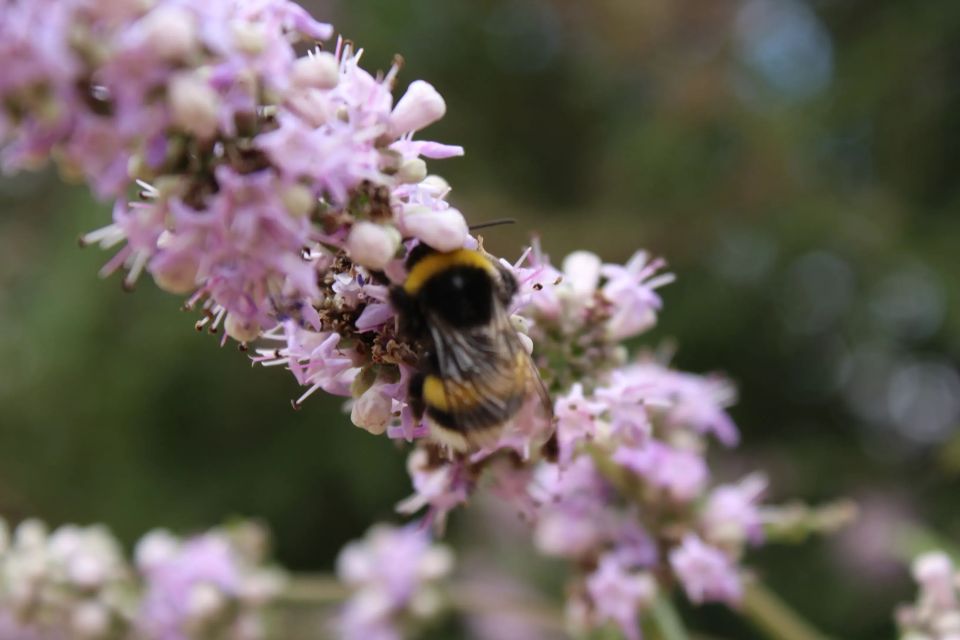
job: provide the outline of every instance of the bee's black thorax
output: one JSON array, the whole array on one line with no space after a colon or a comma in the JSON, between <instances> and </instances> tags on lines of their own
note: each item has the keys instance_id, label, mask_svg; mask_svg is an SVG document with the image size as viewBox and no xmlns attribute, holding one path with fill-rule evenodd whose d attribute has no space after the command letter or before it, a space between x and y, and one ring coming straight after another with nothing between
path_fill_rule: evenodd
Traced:
<instances>
[{"instance_id":1,"label":"bee's black thorax","mask_svg":"<svg viewBox=\"0 0 960 640\"><path fill-rule=\"evenodd\" d=\"M433 313L444 319L453 328L464 329L489 323L492 319L494 283L487 271L471 267L459 266L452 267L430 279L423 287L418 296L419 303L424 311Z\"/></svg>"}]
</instances>

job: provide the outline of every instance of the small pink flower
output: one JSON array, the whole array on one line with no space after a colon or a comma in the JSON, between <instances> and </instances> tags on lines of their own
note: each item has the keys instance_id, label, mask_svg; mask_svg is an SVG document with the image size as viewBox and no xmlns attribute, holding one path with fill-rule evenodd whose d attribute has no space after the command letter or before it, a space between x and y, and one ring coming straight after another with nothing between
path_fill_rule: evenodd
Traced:
<instances>
[{"instance_id":1,"label":"small pink flower","mask_svg":"<svg viewBox=\"0 0 960 640\"><path fill-rule=\"evenodd\" d=\"M651 441L639 447L620 447L613 455L614 461L643 477L653 486L664 490L671 499L682 502L689 502L698 497L705 487L708 476L708 469L702 457L693 451L678 449L657 441Z\"/></svg>"},{"instance_id":2,"label":"small pink flower","mask_svg":"<svg viewBox=\"0 0 960 640\"><path fill-rule=\"evenodd\" d=\"M743 587L736 564L723 552L706 544L694 534L688 534L683 540L680 546L672 550L669 555L670 564L681 583L689 599L693 602L699 604L706 602L721 602L732 605L736 604L742 599Z\"/></svg>"},{"instance_id":3,"label":"small pink flower","mask_svg":"<svg viewBox=\"0 0 960 640\"><path fill-rule=\"evenodd\" d=\"M587 579L587 591L591 598L596 615L602 621L610 620L617 624L629 640L637 640L641 637L638 624L639 613L653 604L657 591L656 579L649 573L642 571L634 571L623 565L617 557L605 554L600 560L598 568Z\"/></svg>"},{"instance_id":4,"label":"small pink flower","mask_svg":"<svg viewBox=\"0 0 960 640\"><path fill-rule=\"evenodd\" d=\"M732 545L735 549L747 542L758 544L763 540L763 524L759 506L759 502L767 486L767 479L759 474L751 474L736 484L718 486L710 493L701 516L701 526L705 539L720 546Z\"/></svg>"}]
</instances>

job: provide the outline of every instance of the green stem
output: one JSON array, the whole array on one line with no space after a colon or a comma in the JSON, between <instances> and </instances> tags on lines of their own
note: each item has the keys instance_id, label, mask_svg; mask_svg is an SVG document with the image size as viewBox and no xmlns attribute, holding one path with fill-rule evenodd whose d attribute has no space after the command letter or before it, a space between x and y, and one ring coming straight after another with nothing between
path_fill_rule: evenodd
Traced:
<instances>
[{"instance_id":1,"label":"green stem","mask_svg":"<svg viewBox=\"0 0 960 640\"><path fill-rule=\"evenodd\" d=\"M774 593L757 580L747 579L745 583L745 591L741 611L753 624L772 640L827 640L827 636L818 631L802 618Z\"/></svg>"},{"instance_id":2,"label":"green stem","mask_svg":"<svg viewBox=\"0 0 960 640\"><path fill-rule=\"evenodd\" d=\"M320 574L297 574L289 577L286 587L277 600L280 605L303 606L332 605L343 601L350 593L333 577Z\"/></svg>"},{"instance_id":3,"label":"green stem","mask_svg":"<svg viewBox=\"0 0 960 640\"><path fill-rule=\"evenodd\" d=\"M506 614L544 629L564 633L565 629L563 612L543 602L528 597L514 598L493 594L478 586L462 583L449 586L445 592L452 607L458 611L470 614ZM303 607L329 606L339 604L350 595L348 590L333 577L320 574L297 574L289 577L287 586L277 600L280 606Z\"/></svg>"},{"instance_id":4,"label":"green stem","mask_svg":"<svg viewBox=\"0 0 960 640\"><path fill-rule=\"evenodd\" d=\"M689 640L689 636L669 596L661 594L657 598L651 610L652 616L662 640Z\"/></svg>"}]
</instances>

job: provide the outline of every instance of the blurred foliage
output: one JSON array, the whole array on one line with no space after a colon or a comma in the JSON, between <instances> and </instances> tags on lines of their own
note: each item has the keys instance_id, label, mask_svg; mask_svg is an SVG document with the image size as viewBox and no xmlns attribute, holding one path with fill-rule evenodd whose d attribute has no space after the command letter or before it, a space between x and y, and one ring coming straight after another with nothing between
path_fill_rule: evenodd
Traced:
<instances>
[{"instance_id":1,"label":"blurred foliage","mask_svg":"<svg viewBox=\"0 0 960 640\"><path fill-rule=\"evenodd\" d=\"M534 232L557 260L574 248L592 249L613 262L642 246L668 258L680 281L666 289L661 326L637 347L677 344L676 365L696 371L723 370L740 384L742 398L734 413L744 432L744 447L716 459L722 479L760 465L771 473L774 496L820 500L842 495L864 498L865 524L843 538L757 552L754 564L780 594L837 638L889 637L891 605L911 591L883 536L902 519L922 518L949 540L960 533L954 497L960 481L960 328L957 245L960 232L960 3L883 0L485 0L481 2L354 0L312 7L365 47L366 65L385 68L396 51L406 58L403 81L426 78L448 98L448 118L430 130L430 137L467 146L467 157L434 166L456 187L452 200L474 222L511 215L521 224L488 232L488 246L504 256L514 256ZM280 560L296 569L329 569L339 545L390 513L409 488L395 445L350 427L337 399L313 399L295 413L287 401L298 393L289 374L250 368L244 355L192 330L192 318L146 282L134 295L123 294L116 279L99 282L93 276L106 255L76 248L73 237L108 220L108 207L44 174L0 182L0 510L9 516L38 515L53 521L106 521L129 541L155 524L190 530L239 514L263 517L276 532ZM522 576L535 575L557 596L559 567L537 562L502 531L513 520L474 509L454 523L454 534ZM735 614L711 608L693 613L699 625L723 637L752 638Z\"/></svg>"}]
</instances>

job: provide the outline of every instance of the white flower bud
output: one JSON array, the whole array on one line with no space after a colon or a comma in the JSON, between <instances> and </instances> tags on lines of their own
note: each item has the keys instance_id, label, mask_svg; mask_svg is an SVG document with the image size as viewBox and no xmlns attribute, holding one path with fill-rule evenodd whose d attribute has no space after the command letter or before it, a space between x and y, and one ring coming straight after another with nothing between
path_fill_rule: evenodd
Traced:
<instances>
[{"instance_id":1,"label":"white flower bud","mask_svg":"<svg viewBox=\"0 0 960 640\"><path fill-rule=\"evenodd\" d=\"M447 547L439 546L434 546L425 551L420 561L418 568L418 575L425 580L435 580L443 577L447 575L452 571L454 563L454 558L452 553Z\"/></svg>"},{"instance_id":2,"label":"white flower bud","mask_svg":"<svg viewBox=\"0 0 960 640\"><path fill-rule=\"evenodd\" d=\"M28 519L20 523L15 530L14 534L15 546L29 549L36 549L45 545L47 540L47 528L41 521L33 519Z\"/></svg>"},{"instance_id":3,"label":"white flower bud","mask_svg":"<svg viewBox=\"0 0 960 640\"><path fill-rule=\"evenodd\" d=\"M142 18L137 25L144 43L150 50L161 58L167 60L175 60L182 59L192 52L198 41L198 30L195 17L192 12L182 7L166 5L160 5Z\"/></svg>"},{"instance_id":4,"label":"white flower bud","mask_svg":"<svg viewBox=\"0 0 960 640\"><path fill-rule=\"evenodd\" d=\"M445 101L432 85L424 81L419 80L412 82L403 97L399 100L390 116L390 133L396 137L405 133L422 129L443 117L446 111Z\"/></svg>"},{"instance_id":5,"label":"white flower bud","mask_svg":"<svg viewBox=\"0 0 960 640\"><path fill-rule=\"evenodd\" d=\"M249 54L257 54L262 52L265 48L267 40L265 30L260 24L245 20L235 20L231 25L234 41L237 47L242 51Z\"/></svg>"},{"instance_id":6,"label":"white flower bud","mask_svg":"<svg viewBox=\"0 0 960 640\"><path fill-rule=\"evenodd\" d=\"M166 292L178 295L185 295L193 292L197 287L197 274L199 266L193 258L167 261L158 267L152 267L150 270L154 280L158 287Z\"/></svg>"},{"instance_id":7,"label":"white flower bud","mask_svg":"<svg viewBox=\"0 0 960 640\"><path fill-rule=\"evenodd\" d=\"M571 288L574 295L579 298L592 296L596 290L600 278L601 260L597 255L587 251L577 251L568 255L564 260L562 266L565 281Z\"/></svg>"},{"instance_id":8,"label":"white flower bud","mask_svg":"<svg viewBox=\"0 0 960 640\"><path fill-rule=\"evenodd\" d=\"M420 188L437 197L441 197L448 193L451 189L450 185L443 177L433 174L435 175L429 175L420 183Z\"/></svg>"},{"instance_id":9,"label":"white flower bud","mask_svg":"<svg viewBox=\"0 0 960 640\"><path fill-rule=\"evenodd\" d=\"M399 233L391 226L383 225L367 221L361 221L354 224L346 241L346 248L352 260L371 269L382 270L395 255L401 240Z\"/></svg>"},{"instance_id":10,"label":"white flower bud","mask_svg":"<svg viewBox=\"0 0 960 640\"><path fill-rule=\"evenodd\" d=\"M930 552L917 557L914 561L912 567L912 573L915 580L920 583L926 583L932 581L949 580L953 572L953 564L949 556L942 552Z\"/></svg>"},{"instance_id":11,"label":"white flower bud","mask_svg":"<svg viewBox=\"0 0 960 640\"><path fill-rule=\"evenodd\" d=\"M278 571L264 570L245 577L240 586L239 590L244 601L256 605L264 605L283 591L286 581L285 575Z\"/></svg>"},{"instance_id":12,"label":"white flower bud","mask_svg":"<svg viewBox=\"0 0 960 640\"><path fill-rule=\"evenodd\" d=\"M427 176L427 169L426 162L420 158L414 158L403 162L399 168L397 175L400 182L408 184L416 184L422 182Z\"/></svg>"},{"instance_id":13,"label":"white flower bud","mask_svg":"<svg viewBox=\"0 0 960 640\"><path fill-rule=\"evenodd\" d=\"M106 580L107 569L103 560L92 553L82 551L70 558L67 570L68 577L71 582L83 588L91 589L100 585Z\"/></svg>"},{"instance_id":14,"label":"white flower bud","mask_svg":"<svg viewBox=\"0 0 960 640\"><path fill-rule=\"evenodd\" d=\"M284 189L281 195L281 198L285 207L290 214L295 217L303 217L309 214L316 206L318 200L309 188L300 184L295 184Z\"/></svg>"},{"instance_id":15,"label":"white flower bud","mask_svg":"<svg viewBox=\"0 0 960 640\"><path fill-rule=\"evenodd\" d=\"M257 322L240 317L233 313L229 313L224 323L224 328L227 334L236 341L244 343L256 340L260 334L260 327Z\"/></svg>"},{"instance_id":16,"label":"white flower bud","mask_svg":"<svg viewBox=\"0 0 960 640\"><path fill-rule=\"evenodd\" d=\"M134 554L136 566L143 571L149 571L163 564L177 553L179 546L178 540L171 534L164 530L155 530L148 533L140 539L135 548Z\"/></svg>"},{"instance_id":17,"label":"white flower bud","mask_svg":"<svg viewBox=\"0 0 960 640\"><path fill-rule=\"evenodd\" d=\"M351 412L351 421L357 426L375 435L383 434L390 422L392 415L392 399L383 393L380 385L374 385L354 400Z\"/></svg>"},{"instance_id":18,"label":"white flower bud","mask_svg":"<svg viewBox=\"0 0 960 640\"><path fill-rule=\"evenodd\" d=\"M405 228L408 234L419 239L429 246L441 252L449 252L463 247L468 235L468 227L461 213L455 207L442 210L434 210L424 206L415 205L405 211L403 220Z\"/></svg>"},{"instance_id":19,"label":"white flower bud","mask_svg":"<svg viewBox=\"0 0 960 640\"><path fill-rule=\"evenodd\" d=\"M195 584L190 590L187 600L187 610L190 620L196 622L211 620L221 613L226 603L223 595L218 588L211 584Z\"/></svg>"},{"instance_id":20,"label":"white flower bud","mask_svg":"<svg viewBox=\"0 0 960 640\"><path fill-rule=\"evenodd\" d=\"M72 613L70 622L72 630L77 638L88 639L101 638L109 631L111 623L111 615L104 605L95 601L81 603Z\"/></svg>"},{"instance_id":21,"label":"white flower bud","mask_svg":"<svg viewBox=\"0 0 960 640\"><path fill-rule=\"evenodd\" d=\"M339 63L332 53L323 51L301 58L295 61L292 70L292 81L296 87L303 88L330 89L337 86L340 74Z\"/></svg>"},{"instance_id":22,"label":"white flower bud","mask_svg":"<svg viewBox=\"0 0 960 640\"><path fill-rule=\"evenodd\" d=\"M358 585L370 580L376 569L373 565L372 558L363 543L358 541L354 541L347 544L340 552L336 560L336 572L339 579L347 585Z\"/></svg>"},{"instance_id":23,"label":"white flower bud","mask_svg":"<svg viewBox=\"0 0 960 640\"><path fill-rule=\"evenodd\" d=\"M174 124L202 139L212 138L217 133L220 104L220 97L205 79L196 73L184 72L172 77L168 85L168 99Z\"/></svg>"}]
</instances>

